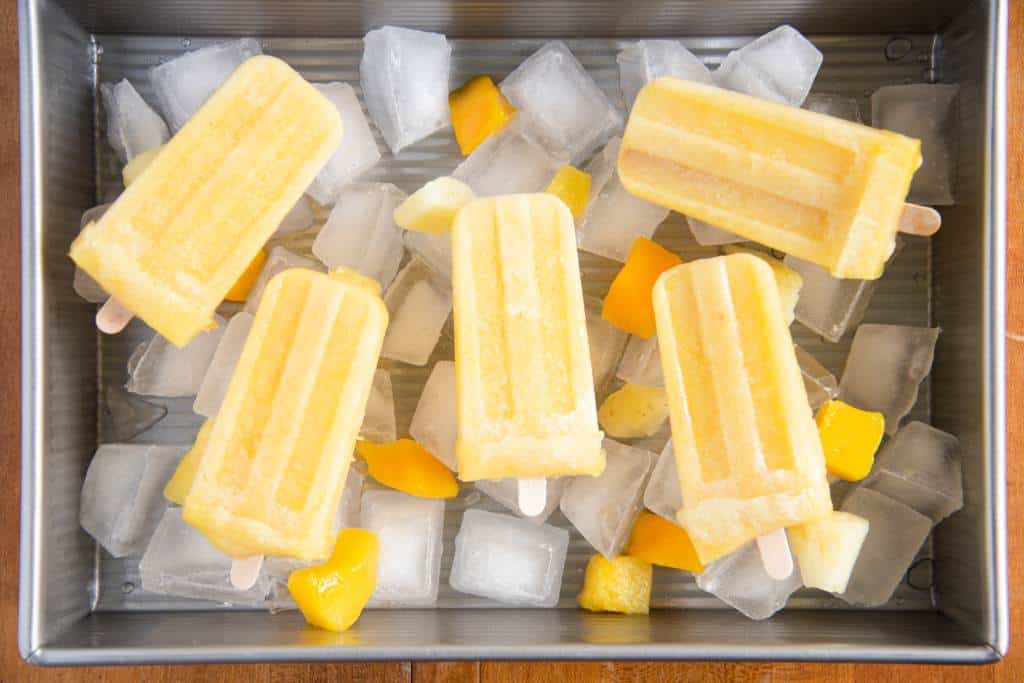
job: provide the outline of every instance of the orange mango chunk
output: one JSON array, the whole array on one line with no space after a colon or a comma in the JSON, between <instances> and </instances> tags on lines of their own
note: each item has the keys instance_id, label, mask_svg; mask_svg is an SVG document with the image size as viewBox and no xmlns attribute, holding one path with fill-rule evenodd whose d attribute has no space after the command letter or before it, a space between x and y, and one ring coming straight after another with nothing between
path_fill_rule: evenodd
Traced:
<instances>
[{"instance_id":1,"label":"orange mango chunk","mask_svg":"<svg viewBox=\"0 0 1024 683\"><path fill-rule=\"evenodd\" d=\"M561 167L544 192L558 196L569 208L575 220L579 220L585 209L589 195L592 178L589 174L570 165Z\"/></svg>"},{"instance_id":2,"label":"orange mango chunk","mask_svg":"<svg viewBox=\"0 0 1024 683\"><path fill-rule=\"evenodd\" d=\"M704 566L700 561L689 536L683 528L657 515L643 510L638 516L623 553L629 556L639 558L651 564L683 570L698 574L704 571Z\"/></svg>"},{"instance_id":3,"label":"orange mango chunk","mask_svg":"<svg viewBox=\"0 0 1024 683\"><path fill-rule=\"evenodd\" d=\"M225 300L233 302L245 302L255 283L267 259L267 254L265 250L261 249L252 260L247 268L225 296Z\"/></svg>"},{"instance_id":4,"label":"orange mango chunk","mask_svg":"<svg viewBox=\"0 0 1024 683\"><path fill-rule=\"evenodd\" d=\"M656 332L651 290L661 273L683 262L680 258L649 239L637 236L626 262L611 284L603 306L602 317L620 329L643 338L648 338Z\"/></svg>"},{"instance_id":5,"label":"orange mango chunk","mask_svg":"<svg viewBox=\"0 0 1024 683\"><path fill-rule=\"evenodd\" d=\"M489 76L480 75L471 79L461 87L451 92L449 96L449 104L452 124L457 142L463 155L468 155L491 135L500 131L509 123L516 110L503 95Z\"/></svg>"},{"instance_id":6,"label":"orange mango chunk","mask_svg":"<svg viewBox=\"0 0 1024 683\"><path fill-rule=\"evenodd\" d=\"M832 400L822 405L815 417L825 457L828 473L847 481L858 481L866 477L870 472L884 432L884 417L883 413L860 410L841 401Z\"/></svg>"},{"instance_id":7,"label":"orange mango chunk","mask_svg":"<svg viewBox=\"0 0 1024 683\"><path fill-rule=\"evenodd\" d=\"M404 438L390 443L378 444L360 440L356 447L359 454L366 462L370 476L383 485L423 498L452 498L458 494L458 484L452 472L438 459L413 439Z\"/></svg>"},{"instance_id":8,"label":"orange mango chunk","mask_svg":"<svg viewBox=\"0 0 1024 683\"><path fill-rule=\"evenodd\" d=\"M324 564L308 567L294 571L289 576L287 584L289 592L309 624L328 630L338 632L346 630L357 620L376 587L379 550L379 539L375 533L360 529L344 529L339 533L331 556Z\"/></svg>"},{"instance_id":9,"label":"orange mango chunk","mask_svg":"<svg viewBox=\"0 0 1024 683\"><path fill-rule=\"evenodd\" d=\"M213 428L214 423L213 419L207 419L203 424L192 447L183 458L163 490L163 494L166 499L178 505L184 505L197 471L208 440Z\"/></svg>"},{"instance_id":10,"label":"orange mango chunk","mask_svg":"<svg viewBox=\"0 0 1024 683\"><path fill-rule=\"evenodd\" d=\"M599 612L614 612L628 614L648 614L652 584L652 566L645 561L634 557L618 556L611 560L597 553L590 560L586 569L582 590L578 597L578 602L584 610Z\"/></svg>"}]
</instances>

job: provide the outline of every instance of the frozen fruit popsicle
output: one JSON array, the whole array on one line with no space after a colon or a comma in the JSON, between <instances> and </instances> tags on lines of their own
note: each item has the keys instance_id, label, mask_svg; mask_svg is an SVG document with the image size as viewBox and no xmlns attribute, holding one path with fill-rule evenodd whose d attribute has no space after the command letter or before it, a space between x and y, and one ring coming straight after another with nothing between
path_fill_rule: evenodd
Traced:
<instances>
[{"instance_id":1,"label":"frozen fruit popsicle","mask_svg":"<svg viewBox=\"0 0 1024 683\"><path fill-rule=\"evenodd\" d=\"M642 88L631 113L618 158L618 170L622 183L633 194L805 260L820 264L838 278L877 279L892 251L912 176L921 162L920 141L814 112L690 81L662 77Z\"/></svg>"},{"instance_id":2,"label":"frozen fruit popsicle","mask_svg":"<svg viewBox=\"0 0 1024 683\"><path fill-rule=\"evenodd\" d=\"M163 149L98 222L87 225L71 247L70 256L121 305L106 309L97 321L103 331L117 331L106 316L115 311L135 314L179 347L211 324L214 311L341 141L342 125L336 107L285 63L269 56L256 56L243 63Z\"/></svg>"},{"instance_id":3,"label":"frozen fruit popsicle","mask_svg":"<svg viewBox=\"0 0 1024 683\"><path fill-rule=\"evenodd\" d=\"M832 509L821 446L779 300L778 288L769 265L746 253L690 262L665 272L654 286L654 303L663 372L668 396L674 448L684 504L677 517L690 535L702 563L709 563L755 538L828 515Z\"/></svg>"},{"instance_id":4,"label":"frozen fruit popsicle","mask_svg":"<svg viewBox=\"0 0 1024 683\"><path fill-rule=\"evenodd\" d=\"M184 506L185 520L202 531L215 546L236 559L268 554L311 560L327 557L332 547L332 526L370 390L387 322L387 313L375 282L346 270L327 275L304 269L289 269L274 277L266 289Z\"/></svg>"},{"instance_id":5,"label":"frozen fruit popsicle","mask_svg":"<svg viewBox=\"0 0 1024 683\"><path fill-rule=\"evenodd\" d=\"M456 451L461 480L517 478L524 479L600 474L605 466L596 408L573 220L566 205L551 194L503 196L476 200L458 212L452 234L458 428Z\"/></svg>"}]
</instances>

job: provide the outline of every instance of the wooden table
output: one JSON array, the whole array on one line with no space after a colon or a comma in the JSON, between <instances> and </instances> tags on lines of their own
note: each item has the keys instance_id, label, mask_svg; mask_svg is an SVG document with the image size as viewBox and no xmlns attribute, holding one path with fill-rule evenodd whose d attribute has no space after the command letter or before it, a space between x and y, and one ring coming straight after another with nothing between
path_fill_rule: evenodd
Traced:
<instances>
[{"instance_id":1,"label":"wooden table","mask_svg":"<svg viewBox=\"0 0 1024 683\"><path fill-rule=\"evenodd\" d=\"M1024 580L1022 527L1016 523L1016 515L1024 513L1024 463L1016 460L1024 445L1024 394L1020 380L1024 371L1024 308L1018 301L1024 290L1024 182L1024 85L1024 2L1013 1L1010 12L1008 150L1007 358L1008 396L1007 414L1009 534L1012 642L1009 658L997 665L981 667L863 665L674 663L440 663L261 665L63 669L43 669L24 665L17 651L19 500L17 493L20 452L19 368L20 364L20 236L17 27L15 1L7 0L0 9L0 198L4 227L0 233L0 253L7 254L7 267L0 270L0 319L8 322L0 327L0 422L0 448L7 495L0 496L0 619L0 681L93 681L107 683L159 682L177 680L222 682L235 681L286 683L302 681L442 682L457 683L476 681L498 682L611 681L825 681L832 683L872 679L898 681L1024 680L1024 601L1014 587Z\"/></svg>"}]
</instances>

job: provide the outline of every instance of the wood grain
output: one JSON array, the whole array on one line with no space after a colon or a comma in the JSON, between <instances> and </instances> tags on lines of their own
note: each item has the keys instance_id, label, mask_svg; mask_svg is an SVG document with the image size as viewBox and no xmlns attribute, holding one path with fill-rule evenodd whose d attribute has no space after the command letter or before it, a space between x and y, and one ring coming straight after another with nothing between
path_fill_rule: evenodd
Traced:
<instances>
[{"instance_id":1,"label":"wood grain","mask_svg":"<svg viewBox=\"0 0 1024 683\"><path fill-rule=\"evenodd\" d=\"M822 681L841 683L873 679L909 683L1024 680L1024 646L1019 642L1024 615L1020 592L1011 590L1012 647L1008 659L996 665L981 667L941 667L931 666L680 663L409 663L90 668L86 669L45 669L26 666L17 653L18 539L19 404L20 368L20 272L17 266L20 244L17 35L15 2L0 2L0 139L0 252L7 255L6 267L0 270L0 319L8 322L0 327L0 396L0 440L6 492L0 496L0 638L0 681L38 681L120 683L176 681L274 683L364 681L376 683L416 682L421 683L574 683L586 681L628 682L652 680L667 683L735 681L739 682ZM1024 124L1024 2L1011 2L1009 69L1007 373L1008 381L1007 440L1011 588L1024 582L1024 534L1016 519L1024 513L1024 462L1017 459L1024 446L1024 395L1020 381L1024 374L1024 307L1019 304L1024 291L1024 136L1020 132Z\"/></svg>"}]
</instances>

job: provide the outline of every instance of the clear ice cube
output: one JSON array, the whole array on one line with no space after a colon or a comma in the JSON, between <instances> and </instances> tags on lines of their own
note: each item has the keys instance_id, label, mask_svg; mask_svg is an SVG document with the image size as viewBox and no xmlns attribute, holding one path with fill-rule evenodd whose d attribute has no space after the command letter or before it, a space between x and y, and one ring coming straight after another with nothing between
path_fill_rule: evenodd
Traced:
<instances>
[{"instance_id":1,"label":"clear ice cube","mask_svg":"<svg viewBox=\"0 0 1024 683\"><path fill-rule=\"evenodd\" d=\"M660 454L651 474L644 492L643 503L646 508L658 515L677 524L677 512L683 505L681 486L676 466L676 460L670 439Z\"/></svg>"},{"instance_id":2,"label":"clear ice cube","mask_svg":"<svg viewBox=\"0 0 1024 683\"><path fill-rule=\"evenodd\" d=\"M838 384L834 376L810 354L798 345L794 345L796 356L801 373L811 409L816 414L818 409L826 402L835 398L838 394Z\"/></svg>"},{"instance_id":3,"label":"clear ice cube","mask_svg":"<svg viewBox=\"0 0 1024 683\"><path fill-rule=\"evenodd\" d=\"M376 369L365 413L359 434L360 438L377 443L387 443L397 440L395 409L391 375L386 369Z\"/></svg>"},{"instance_id":4,"label":"clear ice cube","mask_svg":"<svg viewBox=\"0 0 1024 683\"><path fill-rule=\"evenodd\" d=\"M585 211L578 225L579 249L621 262L625 262L633 242L639 235L650 239L657 228L668 216L669 210L630 194L622 184L617 174L616 165L621 138L615 137L600 151L585 168L592 178L590 194Z\"/></svg>"},{"instance_id":5,"label":"clear ice cube","mask_svg":"<svg viewBox=\"0 0 1024 683\"><path fill-rule=\"evenodd\" d=\"M936 524L963 507L962 472L959 440L954 436L920 422L911 422L901 428L879 453L872 471L862 486L879 492L910 507L919 513L929 517Z\"/></svg>"},{"instance_id":6,"label":"clear ice cube","mask_svg":"<svg viewBox=\"0 0 1024 683\"><path fill-rule=\"evenodd\" d=\"M320 263L299 255L281 246L276 246L271 249L262 269L248 296L244 309L245 312L255 315L258 309L265 287L274 276L283 271L292 268L304 268L324 273L325 269Z\"/></svg>"},{"instance_id":7,"label":"clear ice cube","mask_svg":"<svg viewBox=\"0 0 1024 683\"><path fill-rule=\"evenodd\" d=\"M377 280L384 289L391 283L397 273L403 254L402 230L394 223L393 210L406 198L406 194L390 183L354 183L345 186L336 195L337 201L312 246L312 253L331 269L345 267Z\"/></svg>"},{"instance_id":8,"label":"clear ice cube","mask_svg":"<svg viewBox=\"0 0 1024 683\"><path fill-rule=\"evenodd\" d=\"M686 220L695 241L702 246L718 246L726 244L732 244L746 241L745 238L710 224L687 216Z\"/></svg>"},{"instance_id":9,"label":"clear ice cube","mask_svg":"<svg viewBox=\"0 0 1024 683\"><path fill-rule=\"evenodd\" d=\"M385 294L384 301L391 317L383 344L381 355L386 358L421 366L426 364L440 337L441 331L452 309L452 292L449 285L422 260L414 257L400 272Z\"/></svg>"},{"instance_id":10,"label":"clear ice cube","mask_svg":"<svg viewBox=\"0 0 1024 683\"><path fill-rule=\"evenodd\" d=\"M450 283L452 258L451 241L449 234L434 234L415 231L405 231L402 238L407 249L427 263L436 273L442 276Z\"/></svg>"},{"instance_id":11,"label":"clear ice cube","mask_svg":"<svg viewBox=\"0 0 1024 683\"><path fill-rule=\"evenodd\" d=\"M832 342L838 342L847 331L856 327L862 321L879 280L842 279L834 277L826 270L816 264L787 255L784 260L785 264L800 274L803 281L795 309L795 318L807 328Z\"/></svg>"},{"instance_id":12,"label":"clear ice cube","mask_svg":"<svg viewBox=\"0 0 1024 683\"><path fill-rule=\"evenodd\" d=\"M490 196L507 194L539 192L545 189L559 169L567 163L567 158L553 153L538 135L536 121L520 111L505 128L488 138L454 169L452 175L471 187L478 196Z\"/></svg>"},{"instance_id":13,"label":"clear ice cube","mask_svg":"<svg viewBox=\"0 0 1024 683\"><path fill-rule=\"evenodd\" d=\"M815 46L791 26L782 25L737 50L730 52L714 74L714 79L719 86L750 95L800 107L808 95L824 56Z\"/></svg>"},{"instance_id":14,"label":"clear ice cube","mask_svg":"<svg viewBox=\"0 0 1024 683\"><path fill-rule=\"evenodd\" d=\"M751 619L762 620L771 616L784 607L792 594L803 585L799 569L794 560L794 571L784 580L773 579L765 571L756 542L752 541L732 553L713 562L705 568L704 572L696 576L697 585L700 589L713 595Z\"/></svg>"},{"instance_id":15,"label":"clear ice cube","mask_svg":"<svg viewBox=\"0 0 1024 683\"><path fill-rule=\"evenodd\" d=\"M679 42L672 40L642 40L628 46L617 55L620 75L620 89L627 109L631 107L639 90L648 82L661 77L668 76L709 84L713 83L711 72L702 61Z\"/></svg>"},{"instance_id":16,"label":"clear ice cube","mask_svg":"<svg viewBox=\"0 0 1024 683\"><path fill-rule=\"evenodd\" d=\"M195 396L198 392L218 345L226 330L225 320L215 315L216 328L200 332L184 348L179 348L155 332L150 340L139 345L128 360L129 379L124 387L131 393L163 397L182 397Z\"/></svg>"},{"instance_id":17,"label":"clear ice cube","mask_svg":"<svg viewBox=\"0 0 1024 683\"><path fill-rule=\"evenodd\" d=\"M652 386L665 386L656 334L647 339L634 335L630 337L616 372L616 377L628 383Z\"/></svg>"},{"instance_id":18,"label":"clear ice cube","mask_svg":"<svg viewBox=\"0 0 1024 683\"><path fill-rule=\"evenodd\" d=\"M846 592L838 596L848 603L861 606L879 606L889 601L930 532L932 525L931 519L879 492L859 486L844 499L840 510L869 520L869 531L854 568Z\"/></svg>"},{"instance_id":19,"label":"clear ice cube","mask_svg":"<svg viewBox=\"0 0 1024 683\"><path fill-rule=\"evenodd\" d=\"M259 43L252 37L210 45L187 53L151 68L149 72L149 77L166 120L172 130L177 131L197 112L206 101L230 76L238 66L251 57L262 53Z\"/></svg>"},{"instance_id":20,"label":"clear ice cube","mask_svg":"<svg viewBox=\"0 0 1024 683\"><path fill-rule=\"evenodd\" d=\"M376 588L367 606L372 607L420 607L434 605L438 596L445 504L444 500L419 498L397 491L382 489L369 489L362 494L361 527L377 534L380 544Z\"/></svg>"},{"instance_id":21,"label":"clear ice cube","mask_svg":"<svg viewBox=\"0 0 1024 683\"><path fill-rule=\"evenodd\" d=\"M489 598L505 603L525 606L554 607L558 602L569 540L569 532L546 524L539 525L515 516L492 513L477 509L469 509L464 513L461 526L455 540L455 553L449 579L450 587L459 592Z\"/></svg>"},{"instance_id":22,"label":"clear ice cube","mask_svg":"<svg viewBox=\"0 0 1024 683\"><path fill-rule=\"evenodd\" d=\"M162 446L139 444L104 444L96 451L87 471L81 493L80 522L83 528L114 557L137 556L142 554L168 503L163 496L163 489L189 446Z\"/></svg>"},{"instance_id":23,"label":"clear ice cube","mask_svg":"<svg viewBox=\"0 0 1024 683\"><path fill-rule=\"evenodd\" d=\"M874 127L887 129L921 140L923 161L913 178L908 196L909 201L930 205L946 205L954 203L956 159L958 85L934 84L914 84L879 88L871 97L872 123Z\"/></svg>"},{"instance_id":24,"label":"clear ice cube","mask_svg":"<svg viewBox=\"0 0 1024 683\"><path fill-rule=\"evenodd\" d=\"M456 439L457 423L455 388L455 370L453 361L438 361L433 367L419 398L409 429L410 436L452 470L456 471L455 443Z\"/></svg>"},{"instance_id":25,"label":"clear ice cube","mask_svg":"<svg viewBox=\"0 0 1024 683\"><path fill-rule=\"evenodd\" d=\"M449 74L451 47L444 35L390 26L386 26L367 33L364 37L364 49L360 66L361 85L367 108L391 150L396 155L404 148L449 125Z\"/></svg>"},{"instance_id":26,"label":"clear ice cube","mask_svg":"<svg viewBox=\"0 0 1024 683\"><path fill-rule=\"evenodd\" d=\"M820 93L812 93L806 99L803 105L805 109L858 123L862 123L859 104L856 98L849 97L836 94Z\"/></svg>"},{"instance_id":27,"label":"clear ice cube","mask_svg":"<svg viewBox=\"0 0 1024 683\"><path fill-rule=\"evenodd\" d=\"M604 473L596 477L584 476L573 478L567 486L560 502L560 508L564 515L590 544L603 555L610 559L617 555L627 540L640 507L645 485L655 457L650 451L628 446L605 437L602 445L607 458Z\"/></svg>"},{"instance_id":28,"label":"clear ice cube","mask_svg":"<svg viewBox=\"0 0 1024 683\"><path fill-rule=\"evenodd\" d=\"M173 507L166 510L139 565L143 589L152 593L254 606L262 602L270 591L270 579L265 571L261 571L254 586L241 592L230 583L231 558L213 547L201 533L182 519L182 508Z\"/></svg>"},{"instance_id":29,"label":"clear ice cube","mask_svg":"<svg viewBox=\"0 0 1024 683\"><path fill-rule=\"evenodd\" d=\"M527 112L536 122L544 147L556 154L567 156L574 163L585 159L623 125L622 117L565 44L559 40L546 44L525 60L500 83L502 94L521 112Z\"/></svg>"},{"instance_id":30,"label":"clear ice cube","mask_svg":"<svg viewBox=\"0 0 1024 683\"><path fill-rule=\"evenodd\" d=\"M939 328L892 325L864 324L858 328L853 340L839 387L839 399L861 409L881 412L885 417L885 430L890 435L896 432L903 417L910 411L917 399L919 386L930 371L933 362L935 345L940 332Z\"/></svg>"},{"instance_id":31,"label":"clear ice cube","mask_svg":"<svg viewBox=\"0 0 1024 683\"><path fill-rule=\"evenodd\" d=\"M107 139L123 164L139 154L162 144L169 139L169 131L163 119L150 107L126 78L116 83L102 83L100 89L106 115Z\"/></svg>"},{"instance_id":32,"label":"clear ice cube","mask_svg":"<svg viewBox=\"0 0 1024 683\"><path fill-rule=\"evenodd\" d=\"M210 418L216 415L225 397L236 366L239 360L254 319L253 315L241 311L229 320L200 386L193 407L195 413Z\"/></svg>"},{"instance_id":33,"label":"clear ice cube","mask_svg":"<svg viewBox=\"0 0 1024 683\"><path fill-rule=\"evenodd\" d=\"M353 181L377 164L381 157L372 131L360 103L352 86L346 83L334 82L314 85L338 110L342 119L344 134L341 144L316 177L308 190L308 194L321 205L326 206L334 204L336 196L343 186Z\"/></svg>"},{"instance_id":34,"label":"clear ice cube","mask_svg":"<svg viewBox=\"0 0 1024 683\"><path fill-rule=\"evenodd\" d=\"M517 515L538 524L543 524L558 507L569 479L568 477L547 479L545 506L540 514L532 516L524 515L518 504L519 486L519 479L509 478L497 480L480 480L473 482L475 488Z\"/></svg>"},{"instance_id":35,"label":"clear ice cube","mask_svg":"<svg viewBox=\"0 0 1024 683\"><path fill-rule=\"evenodd\" d=\"M143 433L165 417L168 412L167 407L151 403L127 391L120 385L110 382L104 385L103 441L112 443L128 441Z\"/></svg>"},{"instance_id":36,"label":"clear ice cube","mask_svg":"<svg viewBox=\"0 0 1024 683\"><path fill-rule=\"evenodd\" d=\"M606 320L602 316L602 301L586 296L584 300L587 325L587 331L595 389L598 394L602 393L610 380L623 354L629 335Z\"/></svg>"},{"instance_id":37,"label":"clear ice cube","mask_svg":"<svg viewBox=\"0 0 1024 683\"><path fill-rule=\"evenodd\" d=\"M281 222L274 234L275 237L278 237L302 231L312 227L315 220L315 216L305 196L302 196L297 202Z\"/></svg>"}]
</instances>

